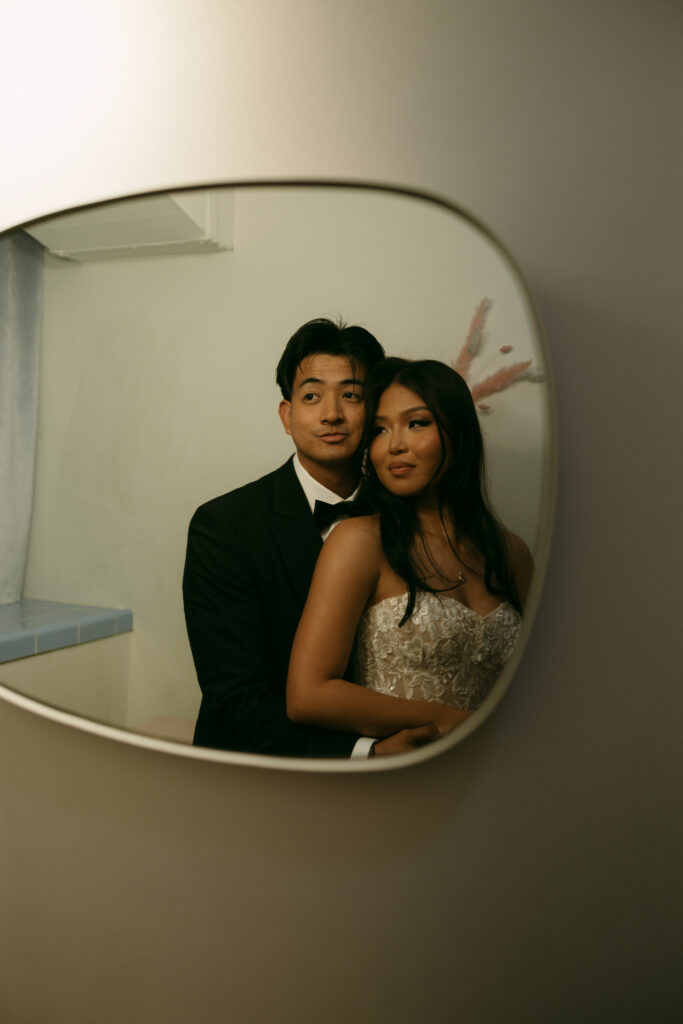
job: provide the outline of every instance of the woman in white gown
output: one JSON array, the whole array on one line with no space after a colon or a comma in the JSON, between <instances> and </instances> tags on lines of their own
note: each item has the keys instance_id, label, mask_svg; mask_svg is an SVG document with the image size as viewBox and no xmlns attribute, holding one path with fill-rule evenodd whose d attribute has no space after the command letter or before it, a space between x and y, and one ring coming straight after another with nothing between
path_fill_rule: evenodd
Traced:
<instances>
[{"instance_id":1,"label":"woman in white gown","mask_svg":"<svg viewBox=\"0 0 683 1024\"><path fill-rule=\"evenodd\" d=\"M406 729L430 727L432 735L452 730L482 703L514 647L533 566L527 545L495 520L486 500L483 444L476 412L467 384L451 367L433 360L410 361L391 357L374 369L366 382L365 400L367 416L363 496L376 513L347 519L335 528L322 548L291 655L287 689L288 714L292 720L382 738ZM342 678L350 661L354 666L354 683Z\"/></svg>"}]
</instances>

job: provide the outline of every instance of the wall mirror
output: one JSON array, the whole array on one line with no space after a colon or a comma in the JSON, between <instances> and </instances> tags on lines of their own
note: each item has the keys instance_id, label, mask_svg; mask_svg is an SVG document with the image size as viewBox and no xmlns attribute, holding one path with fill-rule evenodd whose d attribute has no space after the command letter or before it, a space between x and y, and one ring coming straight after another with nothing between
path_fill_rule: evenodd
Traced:
<instances>
[{"instance_id":1,"label":"wall mirror","mask_svg":"<svg viewBox=\"0 0 683 1024\"><path fill-rule=\"evenodd\" d=\"M291 768L343 771L392 767L431 756L467 735L492 710L509 683L532 623L543 574L553 511L555 445L547 357L528 292L513 262L485 228L449 204L397 190L321 184L215 186L133 198L72 211L23 226L40 258L42 278L38 429L34 495L21 607L0 606L0 621L25 631L28 602L38 610L61 604L133 614L104 634L80 625L77 644L62 622L53 646L7 657L0 666L4 696L22 695L92 726L188 755ZM201 699L184 625L181 586L188 523L196 506L279 467L294 450L279 421L274 369L288 337L305 321L325 316L364 326L379 338L388 354L456 362L470 339L465 361L485 440L492 502L502 521L527 541L537 565L519 642L482 706L459 731L406 757L360 761L307 761L195 749L187 744Z\"/></svg>"}]
</instances>

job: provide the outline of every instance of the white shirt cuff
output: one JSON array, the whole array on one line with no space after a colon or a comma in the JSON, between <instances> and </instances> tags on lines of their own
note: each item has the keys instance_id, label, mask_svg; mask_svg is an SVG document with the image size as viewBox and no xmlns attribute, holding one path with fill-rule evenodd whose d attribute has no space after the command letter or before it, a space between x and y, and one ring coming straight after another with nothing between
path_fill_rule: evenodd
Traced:
<instances>
[{"instance_id":1,"label":"white shirt cuff","mask_svg":"<svg viewBox=\"0 0 683 1024\"><path fill-rule=\"evenodd\" d=\"M362 737L357 740L351 754L351 759L368 758L373 744L377 741L375 738Z\"/></svg>"}]
</instances>

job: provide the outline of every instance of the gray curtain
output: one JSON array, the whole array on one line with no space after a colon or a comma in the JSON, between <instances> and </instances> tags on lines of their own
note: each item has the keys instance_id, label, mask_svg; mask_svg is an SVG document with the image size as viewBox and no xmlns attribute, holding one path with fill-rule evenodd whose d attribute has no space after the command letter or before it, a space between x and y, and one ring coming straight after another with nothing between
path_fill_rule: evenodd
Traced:
<instances>
[{"instance_id":1,"label":"gray curtain","mask_svg":"<svg viewBox=\"0 0 683 1024\"><path fill-rule=\"evenodd\" d=\"M37 429L38 378L42 296L42 247L24 232L17 231L0 238L0 605L20 600L24 580L32 505Z\"/></svg>"}]
</instances>

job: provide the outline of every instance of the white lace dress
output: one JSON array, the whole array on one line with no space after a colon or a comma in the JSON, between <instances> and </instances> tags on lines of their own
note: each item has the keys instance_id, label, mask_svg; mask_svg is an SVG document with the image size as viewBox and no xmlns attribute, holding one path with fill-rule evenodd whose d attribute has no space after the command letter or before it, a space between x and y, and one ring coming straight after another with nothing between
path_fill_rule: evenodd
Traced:
<instances>
[{"instance_id":1,"label":"white lace dress","mask_svg":"<svg viewBox=\"0 0 683 1024\"><path fill-rule=\"evenodd\" d=\"M412 616L399 630L399 624L406 606L407 594L388 598L365 610L357 629L355 658L355 680L376 691L404 698L436 701L465 710L475 710L484 700L514 648L521 622L519 614L509 603L503 602L485 616L481 616L458 600L419 590Z\"/></svg>"}]
</instances>

